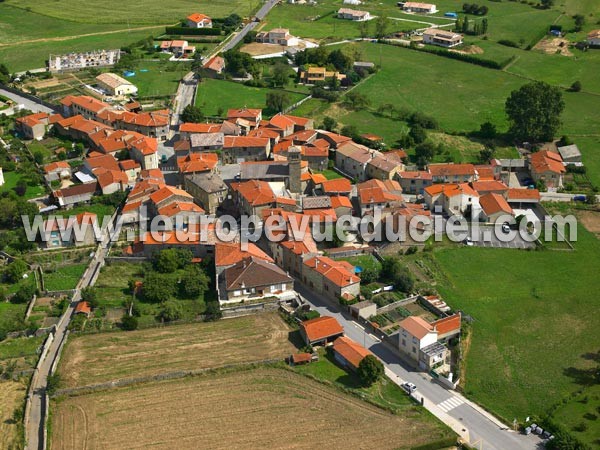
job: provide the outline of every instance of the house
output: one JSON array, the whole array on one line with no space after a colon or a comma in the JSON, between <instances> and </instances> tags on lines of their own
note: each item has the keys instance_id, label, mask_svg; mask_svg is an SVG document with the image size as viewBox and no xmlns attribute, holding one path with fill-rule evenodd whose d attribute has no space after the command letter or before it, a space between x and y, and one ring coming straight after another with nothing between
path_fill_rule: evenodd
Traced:
<instances>
[{"instance_id":1,"label":"house","mask_svg":"<svg viewBox=\"0 0 600 450\"><path fill-rule=\"evenodd\" d=\"M124 112L114 121L113 126L116 129L121 129L133 131L140 133L146 136L155 138L164 141L168 138L170 119L170 114L169 110L158 110L156 111L135 114L137 113Z\"/></svg>"},{"instance_id":2,"label":"house","mask_svg":"<svg viewBox=\"0 0 600 450\"><path fill-rule=\"evenodd\" d=\"M97 217L95 213L85 212L72 217L52 216L43 222L43 229L44 233L42 241L42 245L47 249L75 246L90 246L96 244L96 238L94 230L94 224L97 223Z\"/></svg>"},{"instance_id":3,"label":"house","mask_svg":"<svg viewBox=\"0 0 600 450\"><path fill-rule=\"evenodd\" d=\"M336 217L340 218L347 215L352 215L353 210L353 206L350 200L347 196L339 195L341 196L331 196L331 208L335 211Z\"/></svg>"},{"instance_id":4,"label":"house","mask_svg":"<svg viewBox=\"0 0 600 450\"><path fill-rule=\"evenodd\" d=\"M465 183L459 184L435 184L429 187L424 190L424 200L431 211L436 211L437 206L446 214L451 216L461 214L474 220L478 219L480 214L479 195L469 184Z\"/></svg>"},{"instance_id":5,"label":"house","mask_svg":"<svg viewBox=\"0 0 600 450\"><path fill-rule=\"evenodd\" d=\"M221 150L224 145L224 134L220 132L208 132L210 133L191 134L189 139L190 145L190 151L195 152L202 152L216 150Z\"/></svg>"},{"instance_id":6,"label":"house","mask_svg":"<svg viewBox=\"0 0 600 450\"><path fill-rule=\"evenodd\" d=\"M478 192L480 196L490 193L495 193L500 195L505 196L509 188L503 182L495 180L480 180L469 183L473 189Z\"/></svg>"},{"instance_id":7,"label":"house","mask_svg":"<svg viewBox=\"0 0 600 450\"><path fill-rule=\"evenodd\" d=\"M303 283L311 289L336 301L341 297L356 298L360 293L360 279L355 273L355 268L349 263L345 261L335 261L330 258L323 256L316 256L305 261L302 270L302 277Z\"/></svg>"},{"instance_id":8,"label":"house","mask_svg":"<svg viewBox=\"0 0 600 450\"><path fill-rule=\"evenodd\" d=\"M124 191L129 187L129 179L126 173L125 173L120 170L109 170L102 168L94 170L94 175L96 176L99 189L103 195L109 195L115 192Z\"/></svg>"},{"instance_id":9,"label":"house","mask_svg":"<svg viewBox=\"0 0 600 450\"><path fill-rule=\"evenodd\" d=\"M85 317L89 317L92 311L90 304L86 301L83 301L83 300L78 302L74 310L74 314L81 314L87 316Z\"/></svg>"},{"instance_id":10,"label":"house","mask_svg":"<svg viewBox=\"0 0 600 450\"><path fill-rule=\"evenodd\" d=\"M193 202L193 197L185 191L171 186L163 186L149 196L150 201L156 215L160 209L171 204L176 202L187 203Z\"/></svg>"},{"instance_id":11,"label":"house","mask_svg":"<svg viewBox=\"0 0 600 450\"><path fill-rule=\"evenodd\" d=\"M397 178L403 191L409 194L418 194L422 195L425 189L433 184L433 176L427 171L402 171L397 174Z\"/></svg>"},{"instance_id":12,"label":"house","mask_svg":"<svg viewBox=\"0 0 600 450\"><path fill-rule=\"evenodd\" d=\"M600 47L600 29L598 30L594 30L587 34L586 41L590 46L596 47Z\"/></svg>"},{"instance_id":13,"label":"house","mask_svg":"<svg viewBox=\"0 0 600 450\"><path fill-rule=\"evenodd\" d=\"M427 167L432 176L433 183L468 183L476 180L477 174L473 164L438 163L440 164L431 164Z\"/></svg>"},{"instance_id":14,"label":"house","mask_svg":"<svg viewBox=\"0 0 600 450\"><path fill-rule=\"evenodd\" d=\"M186 18L186 23L188 27L193 28L212 28L212 19L208 16L203 14L197 13L193 13Z\"/></svg>"},{"instance_id":15,"label":"house","mask_svg":"<svg viewBox=\"0 0 600 450\"><path fill-rule=\"evenodd\" d=\"M374 211L376 209L383 209L401 205L403 201L401 193L401 187L397 181L391 180L384 181L372 179L357 185L358 199L360 207L361 216Z\"/></svg>"},{"instance_id":16,"label":"house","mask_svg":"<svg viewBox=\"0 0 600 450\"><path fill-rule=\"evenodd\" d=\"M225 59L219 55L215 55L204 63L203 66L204 71L210 75L220 75L225 68Z\"/></svg>"},{"instance_id":17,"label":"house","mask_svg":"<svg viewBox=\"0 0 600 450\"><path fill-rule=\"evenodd\" d=\"M93 68L107 66L115 64L119 61L121 54L121 49L112 49L108 50L98 50L82 52L75 52L59 55L50 54L48 62L48 67L51 72L59 72L67 70Z\"/></svg>"},{"instance_id":18,"label":"house","mask_svg":"<svg viewBox=\"0 0 600 450\"><path fill-rule=\"evenodd\" d=\"M250 123L252 129L256 128L259 126L262 119L262 109L240 108L242 109L229 109L227 113L227 120L235 123L237 119L242 119Z\"/></svg>"},{"instance_id":19,"label":"house","mask_svg":"<svg viewBox=\"0 0 600 450\"><path fill-rule=\"evenodd\" d=\"M495 193L488 193L479 197L479 202L482 212L481 219L489 223L496 223L499 218L506 216L514 216L514 211L509 205L506 199L502 195Z\"/></svg>"},{"instance_id":20,"label":"house","mask_svg":"<svg viewBox=\"0 0 600 450\"><path fill-rule=\"evenodd\" d=\"M71 168L69 164L65 161L59 161L57 162L50 163L44 166L45 179L49 182L71 178Z\"/></svg>"},{"instance_id":21,"label":"house","mask_svg":"<svg viewBox=\"0 0 600 450\"><path fill-rule=\"evenodd\" d=\"M516 188L512 188L507 191L506 198L507 202L514 208L519 209L530 208L534 206L540 202L541 198L539 191L536 189Z\"/></svg>"},{"instance_id":22,"label":"house","mask_svg":"<svg viewBox=\"0 0 600 450\"><path fill-rule=\"evenodd\" d=\"M366 21L371 19L370 13L366 11L355 10L347 8L340 8L337 13L337 18L355 21Z\"/></svg>"},{"instance_id":23,"label":"house","mask_svg":"<svg viewBox=\"0 0 600 450\"><path fill-rule=\"evenodd\" d=\"M271 146L270 139L266 138L245 136L225 136L221 156L223 164L228 164L252 161L261 161L269 158Z\"/></svg>"},{"instance_id":24,"label":"house","mask_svg":"<svg viewBox=\"0 0 600 450\"><path fill-rule=\"evenodd\" d=\"M268 262L262 259L251 256L245 258L232 266L224 270L220 279L223 290L220 289L220 300L223 302L239 302L244 300L248 300L269 297L279 297L292 294L294 279L272 262Z\"/></svg>"},{"instance_id":25,"label":"house","mask_svg":"<svg viewBox=\"0 0 600 450\"><path fill-rule=\"evenodd\" d=\"M409 316L400 322L398 334L400 352L409 359L422 370L426 370L437 364L446 362L449 355L448 349L444 346L438 343L438 334L432 325L420 317L416 316Z\"/></svg>"},{"instance_id":26,"label":"house","mask_svg":"<svg viewBox=\"0 0 600 450\"><path fill-rule=\"evenodd\" d=\"M213 133L217 133L221 132L222 124L218 123L182 123L179 127L179 133L181 139L190 139L192 134Z\"/></svg>"},{"instance_id":27,"label":"house","mask_svg":"<svg viewBox=\"0 0 600 450\"><path fill-rule=\"evenodd\" d=\"M404 165L400 159L396 158L393 154L384 153L382 154L376 154L367 162L366 169L366 174L368 178L383 180L390 180L396 177L396 175L404 169Z\"/></svg>"},{"instance_id":28,"label":"house","mask_svg":"<svg viewBox=\"0 0 600 450\"><path fill-rule=\"evenodd\" d=\"M99 113L103 111L112 109L110 105L89 96L75 96L69 95L61 100L61 104L63 108L63 115L66 117L80 115L89 120L96 120Z\"/></svg>"},{"instance_id":29,"label":"house","mask_svg":"<svg viewBox=\"0 0 600 450\"><path fill-rule=\"evenodd\" d=\"M335 360L343 367L348 368L353 371L357 370L361 362L366 356L373 355L369 350L344 335L336 339L333 344L333 351Z\"/></svg>"},{"instance_id":30,"label":"house","mask_svg":"<svg viewBox=\"0 0 600 450\"><path fill-rule=\"evenodd\" d=\"M573 164L577 165L582 163L582 157L581 153L576 144L565 146L561 146L557 148L562 160L564 164Z\"/></svg>"},{"instance_id":31,"label":"house","mask_svg":"<svg viewBox=\"0 0 600 450\"><path fill-rule=\"evenodd\" d=\"M299 43L299 39L289 33L289 29L276 28L266 32L259 32L256 37L256 41L260 43L281 45L284 46L297 46Z\"/></svg>"},{"instance_id":32,"label":"house","mask_svg":"<svg viewBox=\"0 0 600 450\"><path fill-rule=\"evenodd\" d=\"M541 181L545 183L546 187L551 188L559 188L563 186L563 175L567 172L561 157L558 153L547 150L544 150L533 153L530 157L530 169L532 178L536 183Z\"/></svg>"},{"instance_id":33,"label":"house","mask_svg":"<svg viewBox=\"0 0 600 450\"><path fill-rule=\"evenodd\" d=\"M425 44L429 44L443 47L448 48L452 48L462 44L463 42L463 35L461 34L450 31L437 28L429 28L423 32L423 41Z\"/></svg>"},{"instance_id":34,"label":"house","mask_svg":"<svg viewBox=\"0 0 600 450\"><path fill-rule=\"evenodd\" d=\"M425 13L429 14L438 12L435 4L431 4L418 2L401 2L399 4L404 12L408 12L421 13Z\"/></svg>"},{"instance_id":35,"label":"house","mask_svg":"<svg viewBox=\"0 0 600 450\"><path fill-rule=\"evenodd\" d=\"M192 153L186 156L177 158L177 164L182 181L184 176L189 175L203 173L210 173L215 171L218 161L218 155L215 153L205 153Z\"/></svg>"},{"instance_id":36,"label":"house","mask_svg":"<svg viewBox=\"0 0 600 450\"><path fill-rule=\"evenodd\" d=\"M112 73L102 73L95 78L101 88L111 96L118 96L135 95L138 91L137 87L127 80L116 74Z\"/></svg>"},{"instance_id":37,"label":"house","mask_svg":"<svg viewBox=\"0 0 600 450\"><path fill-rule=\"evenodd\" d=\"M196 50L196 46L190 46L187 40L168 40L166 41L162 41L160 47L161 51L165 53L171 53L178 57L190 56L194 54Z\"/></svg>"},{"instance_id":38,"label":"house","mask_svg":"<svg viewBox=\"0 0 600 450\"><path fill-rule=\"evenodd\" d=\"M352 185L348 179L344 178L333 179L324 181L320 184L323 194L331 196L350 196L352 189Z\"/></svg>"},{"instance_id":39,"label":"house","mask_svg":"<svg viewBox=\"0 0 600 450\"><path fill-rule=\"evenodd\" d=\"M26 139L32 139L41 140L45 135L47 131L51 128L53 124L63 119L61 115L57 114L52 115L42 112L32 114L22 117L16 118L16 130Z\"/></svg>"},{"instance_id":40,"label":"house","mask_svg":"<svg viewBox=\"0 0 600 450\"><path fill-rule=\"evenodd\" d=\"M336 77L340 82L346 78L346 75L336 71L330 71L323 67L315 67L309 67L305 70L299 72L299 78L300 82L305 84L310 85L314 84L318 82L325 82L330 79Z\"/></svg>"},{"instance_id":41,"label":"house","mask_svg":"<svg viewBox=\"0 0 600 450\"><path fill-rule=\"evenodd\" d=\"M270 263L274 262L272 258L263 251L255 244L251 242L247 242L245 250L240 243L233 243L215 242L214 257L216 274L219 275L226 269L233 266L246 258L251 257L263 260Z\"/></svg>"},{"instance_id":42,"label":"house","mask_svg":"<svg viewBox=\"0 0 600 450\"><path fill-rule=\"evenodd\" d=\"M128 141L131 159L132 159L140 164L142 169L144 170L159 169L158 152L157 154L158 144L156 140L142 135L142 137Z\"/></svg>"},{"instance_id":43,"label":"house","mask_svg":"<svg viewBox=\"0 0 600 450\"><path fill-rule=\"evenodd\" d=\"M70 186L69 187L53 191L51 195L58 206L65 207L89 202L96 191L98 186L96 182L83 184Z\"/></svg>"},{"instance_id":44,"label":"house","mask_svg":"<svg viewBox=\"0 0 600 450\"><path fill-rule=\"evenodd\" d=\"M344 332L343 328L335 318L330 316L322 316L317 318L304 321L300 323L300 333L307 345L311 346L318 345L324 345L334 341L338 338L343 336Z\"/></svg>"},{"instance_id":45,"label":"house","mask_svg":"<svg viewBox=\"0 0 600 450\"><path fill-rule=\"evenodd\" d=\"M225 199L228 191L228 187L218 175L214 173L206 173L202 174L185 175L184 179L184 189L193 196L195 202L199 204L205 209L208 214L215 214L217 209Z\"/></svg>"},{"instance_id":46,"label":"house","mask_svg":"<svg viewBox=\"0 0 600 450\"><path fill-rule=\"evenodd\" d=\"M288 210L296 210L296 201L284 195L285 187L283 183L261 181L253 179L245 182L234 183L230 186L233 192L233 199L235 207L241 214L254 215L260 216L263 209L282 207ZM278 195L273 191L272 185L277 191Z\"/></svg>"},{"instance_id":47,"label":"house","mask_svg":"<svg viewBox=\"0 0 600 450\"><path fill-rule=\"evenodd\" d=\"M132 187L134 186L141 172L141 168L140 164L130 159L119 161L119 166L122 172L127 176L128 180L128 184Z\"/></svg>"}]
</instances>

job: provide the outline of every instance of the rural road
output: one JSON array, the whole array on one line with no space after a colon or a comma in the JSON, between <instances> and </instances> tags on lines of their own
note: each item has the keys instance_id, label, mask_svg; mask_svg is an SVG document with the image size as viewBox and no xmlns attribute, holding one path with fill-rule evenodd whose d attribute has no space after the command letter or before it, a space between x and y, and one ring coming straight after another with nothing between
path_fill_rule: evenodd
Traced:
<instances>
[{"instance_id":1,"label":"rural road","mask_svg":"<svg viewBox=\"0 0 600 450\"><path fill-rule=\"evenodd\" d=\"M52 373L53 367L64 343L66 332L76 306L81 297L81 289L94 284L105 257L110 247L110 233L104 232L103 242L98 247L85 272L77 285L70 304L58 323L52 342L44 359L40 362L31 382L31 404L25 421L27 425L25 430L26 444L26 450L42 450L46 448L45 419L48 407L46 400L47 377Z\"/></svg>"},{"instance_id":2,"label":"rural road","mask_svg":"<svg viewBox=\"0 0 600 450\"><path fill-rule=\"evenodd\" d=\"M540 192L541 199L542 201L561 202L569 202L573 201L573 197L577 195L586 195L584 194L563 193L549 192ZM600 195L597 195L596 198L599 203L600 201Z\"/></svg>"},{"instance_id":3,"label":"rural road","mask_svg":"<svg viewBox=\"0 0 600 450\"><path fill-rule=\"evenodd\" d=\"M34 112L39 112L54 113L51 109L41 104L32 101L22 96L14 94L6 90L0 88L0 95L4 96L14 101L18 104L24 106L24 108L30 110Z\"/></svg>"},{"instance_id":4,"label":"rural road","mask_svg":"<svg viewBox=\"0 0 600 450\"><path fill-rule=\"evenodd\" d=\"M339 307L297 282L296 290L305 299L322 315L329 315L335 317L343 327L346 335L352 339L368 348L381 359L386 368L386 374L395 382L399 384L405 381L414 383L417 387L417 391L413 396L418 400L424 399L424 407L449 426L475 448L485 450L536 450L542 441L537 436L525 436L516 432L506 430L506 426L482 409L458 393L445 388L433 380L429 374L415 370L401 360L399 356L386 344L367 332L348 315L341 313Z\"/></svg>"}]
</instances>

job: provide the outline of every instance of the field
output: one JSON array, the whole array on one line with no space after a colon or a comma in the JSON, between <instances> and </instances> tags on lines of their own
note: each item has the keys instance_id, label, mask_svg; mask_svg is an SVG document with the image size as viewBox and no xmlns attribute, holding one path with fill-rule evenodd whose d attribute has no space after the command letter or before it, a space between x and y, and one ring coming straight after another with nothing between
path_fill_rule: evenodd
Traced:
<instances>
[{"instance_id":1,"label":"field","mask_svg":"<svg viewBox=\"0 0 600 450\"><path fill-rule=\"evenodd\" d=\"M129 280L142 278L141 270L142 266L138 264L117 263L113 263L104 266L101 270L95 285L100 306L109 308L114 307L122 307L125 301L129 300L131 296L130 290L128 285Z\"/></svg>"},{"instance_id":2,"label":"field","mask_svg":"<svg viewBox=\"0 0 600 450\"><path fill-rule=\"evenodd\" d=\"M210 79L205 79L200 84L197 91L196 104L206 116L218 116L219 108L222 108L226 114L227 109L244 107L253 108L266 108L266 95L271 89L250 87L234 82ZM289 93L292 103L297 102L306 95L299 93ZM269 111L264 111L266 116Z\"/></svg>"},{"instance_id":3,"label":"field","mask_svg":"<svg viewBox=\"0 0 600 450\"><path fill-rule=\"evenodd\" d=\"M8 381L0 381L0 448L4 449L19 448L23 448L22 423L13 420L13 413L24 404L26 392L26 386L22 382Z\"/></svg>"},{"instance_id":4,"label":"field","mask_svg":"<svg viewBox=\"0 0 600 450\"><path fill-rule=\"evenodd\" d=\"M139 377L184 370L194 370L237 363L263 360L267 358L283 358L293 351L292 343L288 339L290 329L277 314L264 314L206 323L171 326L165 328L71 337L65 349L59 370L66 387L104 382L117 379ZM226 352L222 348L229 345Z\"/></svg>"},{"instance_id":5,"label":"field","mask_svg":"<svg viewBox=\"0 0 600 450\"><path fill-rule=\"evenodd\" d=\"M597 384L584 390L582 393L575 396L567 402L559 406L552 416L553 420L561 424L582 441L593 447L600 445L599 430L597 422L600 411L600 385Z\"/></svg>"},{"instance_id":6,"label":"field","mask_svg":"<svg viewBox=\"0 0 600 450\"><path fill-rule=\"evenodd\" d=\"M44 277L45 289L51 291L57 291L74 289L85 271L87 264L77 264L60 267L54 271L44 273Z\"/></svg>"},{"instance_id":7,"label":"field","mask_svg":"<svg viewBox=\"0 0 600 450\"><path fill-rule=\"evenodd\" d=\"M148 0L141 3L126 2L118 0L107 0L100 3L91 3L84 0L62 0L58 8L54 0L7 0L7 5L14 6L43 15L68 21L91 24L123 24L126 29L128 24L172 24L194 12L201 12L212 17L224 17L234 12L242 16L246 16L260 4L255 0L248 1L236 0L173 0L169 2L169 8L165 8L165 2L158 0Z\"/></svg>"},{"instance_id":8,"label":"field","mask_svg":"<svg viewBox=\"0 0 600 450\"><path fill-rule=\"evenodd\" d=\"M583 381L577 374L592 367L594 363L584 356L597 351L600 340L600 316L592 313L598 307L592 293L597 283L597 269L600 264L600 241L579 225L575 252L557 251L530 251L490 249L472 247L440 249L434 253L435 263L425 261L437 280L437 288L447 303L474 318L470 349L466 361L466 380L460 382L468 396L510 422L515 417L522 421L527 416L546 413L550 407L581 387Z\"/></svg>"},{"instance_id":9,"label":"field","mask_svg":"<svg viewBox=\"0 0 600 450\"><path fill-rule=\"evenodd\" d=\"M368 441L368 448L408 448L449 436L448 432L431 420L422 420L423 412L414 408L408 408L403 415L394 415L338 390L287 370L274 368L261 368L246 371L187 378L182 380L147 384L130 388L63 399L58 402L52 418L52 448L59 450L82 448L167 448L194 449L202 442L202 448L340 448L363 448Z\"/></svg>"},{"instance_id":10,"label":"field","mask_svg":"<svg viewBox=\"0 0 600 450\"><path fill-rule=\"evenodd\" d=\"M185 63L153 62L142 62L135 71L136 75L126 79L138 87L140 98L151 96L167 96L174 95L177 89L179 81L184 75L190 71L190 65ZM147 70L147 72L141 72L142 69Z\"/></svg>"}]
</instances>

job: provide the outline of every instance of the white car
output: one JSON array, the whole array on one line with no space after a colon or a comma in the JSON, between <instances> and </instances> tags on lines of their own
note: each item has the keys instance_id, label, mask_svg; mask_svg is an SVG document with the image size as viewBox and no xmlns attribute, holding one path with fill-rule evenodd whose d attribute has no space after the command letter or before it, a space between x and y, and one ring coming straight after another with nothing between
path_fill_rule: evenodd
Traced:
<instances>
[{"instance_id":1,"label":"white car","mask_svg":"<svg viewBox=\"0 0 600 450\"><path fill-rule=\"evenodd\" d=\"M401 387L410 394L416 391L417 389L416 385L412 383L408 382L406 382L401 385Z\"/></svg>"},{"instance_id":2,"label":"white car","mask_svg":"<svg viewBox=\"0 0 600 450\"><path fill-rule=\"evenodd\" d=\"M469 246L473 246L474 244L471 238L468 237L463 241L465 245Z\"/></svg>"}]
</instances>

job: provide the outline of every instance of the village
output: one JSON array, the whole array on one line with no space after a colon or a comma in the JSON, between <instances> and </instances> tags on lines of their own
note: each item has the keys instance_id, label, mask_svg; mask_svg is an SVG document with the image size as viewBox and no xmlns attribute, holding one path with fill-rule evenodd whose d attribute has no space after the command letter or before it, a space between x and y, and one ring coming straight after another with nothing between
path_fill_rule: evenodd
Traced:
<instances>
[{"instance_id":1,"label":"village","mask_svg":"<svg viewBox=\"0 0 600 450\"><path fill-rule=\"evenodd\" d=\"M368 1L267 1L247 16L189 11L158 38L145 38L127 47L50 53L46 67L0 78L0 192L4 211L0 216L0 287L7 313L0 323L0 343L31 339L30 350L0 367L5 379L31 375L24 403L23 434L32 439L24 448L45 448L49 420L61 446L76 421L59 402L74 402L80 391L87 402L90 392L141 382L144 390L161 380L213 375L265 371L267 379L282 368L343 390L410 420L409 405L432 416L415 423L430 433L413 437L424 448L523 448L552 447L571 436L539 410L513 418L471 397L473 345L481 329L494 330L481 308L493 293L497 277L512 270L501 255L508 251L519 262L562 252L569 258L579 250L576 219L586 218L584 243L594 231L597 196L587 134L557 132L564 103L558 88L527 79L506 98L509 131L500 133L497 117L478 116L479 130L450 132L439 125L448 115L372 100L368 88L391 70L381 51L400 51L503 71L494 61L477 61L471 40L488 32L487 5L465 4L460 12L448 6L404 1L378 7ZM191 356L201 347L210 348L208 360L186 366L171 341L158 353L172 365L172 373L155 361L130 367L130 372L103 376L114 356L103 336L132 336L132 361L151 348L148 343L172 333L182 344L189 335ZM507 274L512 289L537 301L555 293ZM354 32L321 42L306 31L312 21ZM281 12L326 6L332 8L326 15L282 20ZM573 48L592 54L600 44L598 30L588 30ZM466 257L452 259L458 251L489 267L461 274ZM90 358L86 340L101 347L102 370ZM542 40L562 39L568 32L553 23ZM546 108L557 120L530 117L535 107ZM469 283L478 276L489 285L473 294ZM411 23L412 29L391 32L390 23ZM483 360L498 358L488 340ZM463 295L477 297L478 303L456 300ZM578 423L570 428L586 435L589 430ZM48 403L58 412L48 419ZM519 320L532 313L528 304ZM208 344L199 329L215 340ZM574 218L563 223L559 213ZM574 84L564 92L580 92Z\"/></svg>"}]
</instances>

